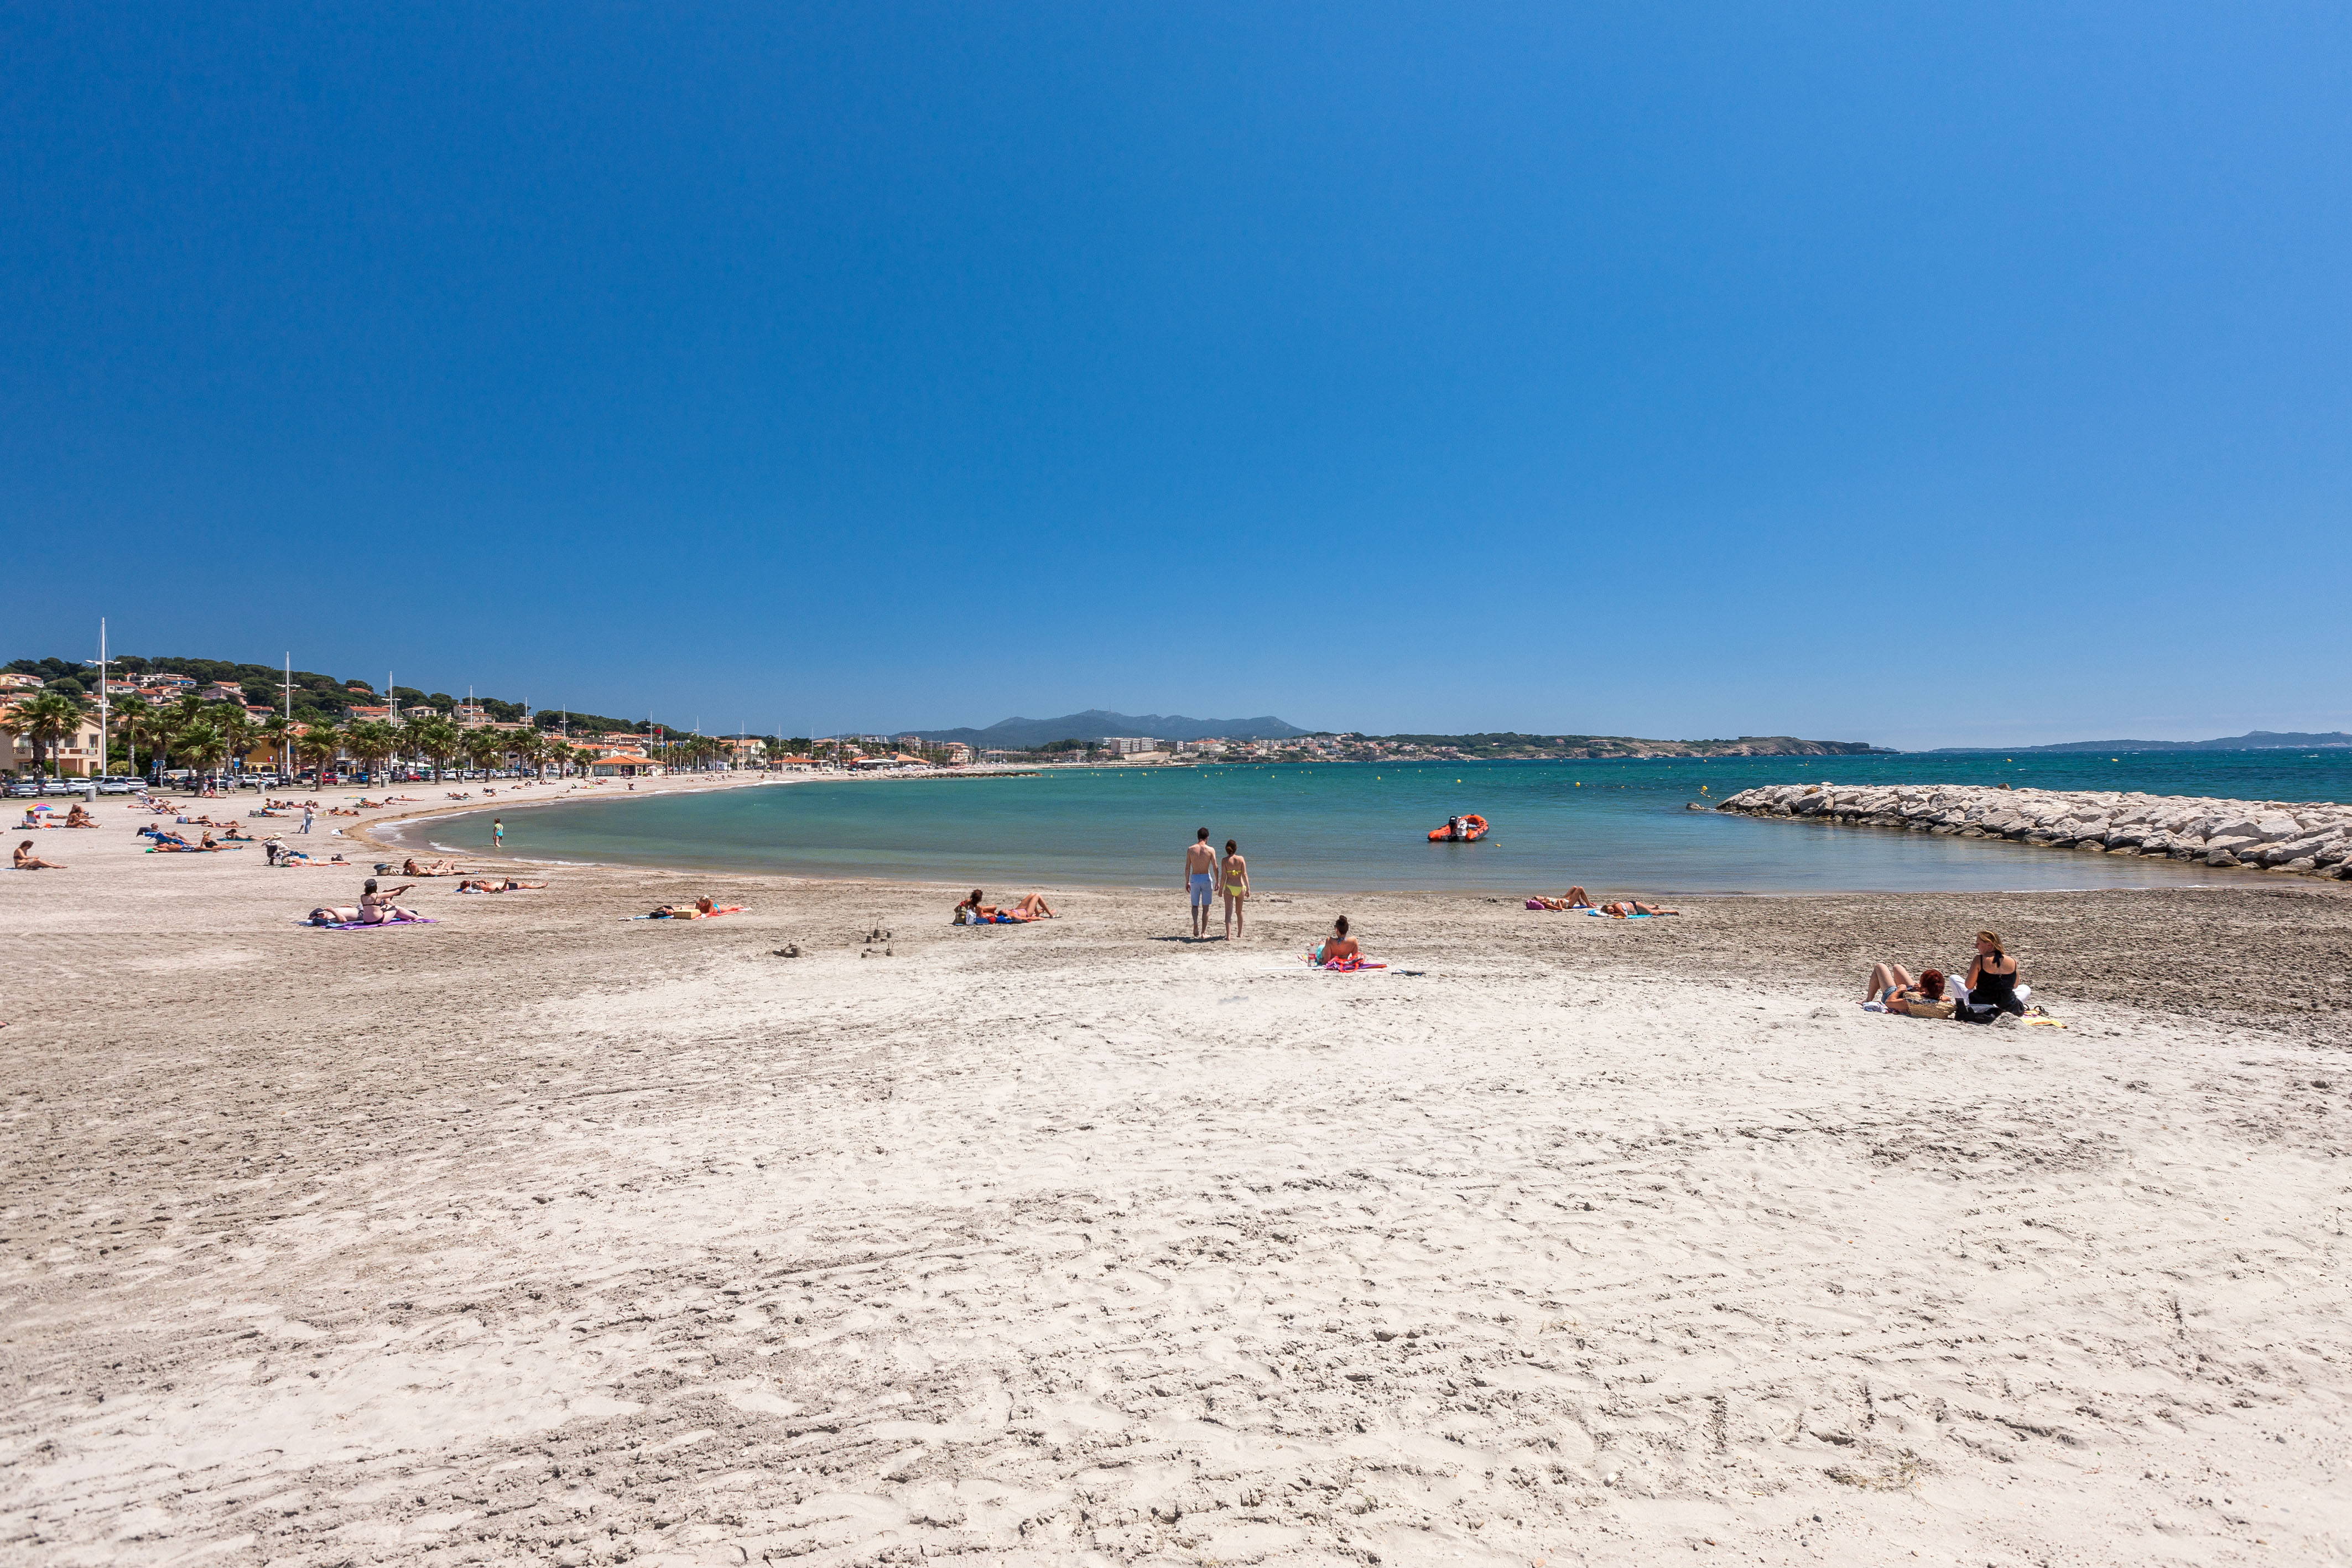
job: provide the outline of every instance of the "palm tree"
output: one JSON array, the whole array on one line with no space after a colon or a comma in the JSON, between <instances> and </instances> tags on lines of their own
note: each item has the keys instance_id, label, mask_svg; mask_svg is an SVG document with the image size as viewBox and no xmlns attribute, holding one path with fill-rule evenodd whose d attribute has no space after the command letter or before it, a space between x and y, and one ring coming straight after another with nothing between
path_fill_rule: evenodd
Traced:
<instances>
[{"instance_id":1,"label":"palm tree","mask_svg":"<svg viewBox=\"0 0 2352 1568\"><path fill-rule=\"evenodd\" d=\"M221 727L211 724L198 723L184 727L176 739L182 758L200 775L215 770L230 751L229 741Z\"/></svg>"},{"instance_id":2,"label":"palm tree","mask_svg":"<svg viewBox=\"0 0 2352 1568\"><path fill-rule=\"evenodd\" d=\"M342 749L341 737L332 728L315 725L295 739L295 750L300 758L316 768L320 779L323 782L327 770Z\"/></svg>"},{"instance_id":3,"label":"palm tree","mask_svg":"<svg viewBox=\"0 0 2352 1568\"><path fill-rule=\"evenodd\" d=\"M260 734L267 738L280 768L289 774L292 770L292 758L293 723L285 714L272 715L258 727Z\"/></svg>"},{"instance_id":4,"label":"palm tree","mask_svg":"<svg viewBox=\"0 0 2352 1568\"><path fill-rule=\"evenodd\" d=\"M398 750L399 738L390 725L383 720L361 720L344 727L342 746L366 767L373 780L383 767Z\"/></svg>"},{"instance_id":5,"label":"palm tree","mask_svg":"<svg viewBox=\"0 0 2352 1568\"><path fill-rule=\"evenodd\" d=\"M409 745L434 763L436 781L440 781L440 776L449 761L467 749L466 737L446 720L436 716L411 722L406 727Z\"/></svg>"},{"instance_id":6,"label":"palm tree","mask_svg":"<svg viewBox=\"0 0 2352 1568\"><path fill-rule=\"evenodd\" d=\"M16 702L9 712L9 727L33 743L37 769L46 774L58 745L79 731L89 706L83 699L62 691L46 690Z\"/></svg>"},{"instance_id":7,"label":"palm tree","mask_svg":"<svg viewBox=\"0 0 2352 1568\"><path fill-rule=\"evenodd\" d=\"M473 766L481 769L486 777L503 754L506 743L502 733L487 727L467 731L462 737L462 748Z\"/></svg>"},{"instance_id":8,"label":"palm tree","mask_svg":"<svg viewBox=\"0 0 2352 1568\"><path fill-rule=\"evenodd\" d=\"M139 743L152 735L153 713L146 699L133 693L115 700L111 705L113 722L124 739L128 752L128 771L137 774L136 753Z\"/></svg>"},{"instance_id":9,"label":"palm tree","mask_svg":"<svg viewBox=\"0 0 2352 1568\"><path fill-rule=\"evenodd\" d=\"M240 705L222 704L212 709L211 725L219 731L225 743L226 755L236 768L241 768L244 758L254 747L258 732L251 717Z\"/></svg>"}]
</instances>

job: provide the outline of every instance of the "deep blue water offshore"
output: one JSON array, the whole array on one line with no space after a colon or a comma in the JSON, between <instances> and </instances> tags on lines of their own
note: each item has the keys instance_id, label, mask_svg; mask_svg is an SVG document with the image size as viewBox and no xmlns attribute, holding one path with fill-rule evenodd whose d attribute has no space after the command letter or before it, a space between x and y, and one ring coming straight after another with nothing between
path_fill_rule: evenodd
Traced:
<instances>
[{"instance_id":1,"label":"deep blue water offshore","mask_svg":"<svg viewBox=\"0 0 2352 1568\"><path fill-rule=\"evenodd\" d=\"M819 780L691 795L580 801L504 812L509 852L533 860L954 882L992 888L1089 884L1172 887L1196 827L1240 841L1258 891L1375 889L1557 893L1576 883L1596 894L2084 888L2225 883L2262 874L1952 838L1690 812L1684 806L1760 784L1794 781L1975 783L2289 800L2352 800L2352 751L1929 757L1926 756L1634 761L1049 769L1040 777L929 780ZM407 824L404 841L462 852L488 848L488 810ZM1423 835L1453 812L1484 814L1494 829L1480 844L1430 844Z\"/></svg>"}]
</instances>

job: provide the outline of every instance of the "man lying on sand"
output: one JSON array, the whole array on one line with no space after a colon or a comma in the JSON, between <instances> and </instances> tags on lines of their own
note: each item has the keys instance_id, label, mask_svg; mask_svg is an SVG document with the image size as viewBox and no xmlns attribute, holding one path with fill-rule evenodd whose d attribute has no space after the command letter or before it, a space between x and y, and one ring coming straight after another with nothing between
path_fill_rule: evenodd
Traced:
<instances>
[{"instance_id":1,"label":"man lying on sand","mask_svg":"<svg viewBox=\"0 0 2352 1568\"><path fill-rule=\"evenodd\" d=\"M47 869L68 869L60 863L47 861L34 852L34 841L28 839L22 841L16 851L14 856L14 867L18 870L28 871Z\"/></svg>"},{"instance_id":2,"label":"man lying on sand","mask_svg":"<svg viewBox=\"0 0 2352 1568\"><path fill-rule=\"evenodd\" d=\"M646 918L660 919L694 919L742 912L742 905L717 905L707 895L691 904L666 904L652 911Z\"/></svg>"},{"instance_id":3,"label":"man lying on sand","mask_svg":"<svg viewBox=\"0 0 2352 1568\"><path fill-rule=\"evenodd\" d=\"M508 891L545 889L550 883L543 882L532 883L503 878L494 879L477 879L459 882L456 891L461 894L473 893L500 893Z\"/></svg>"}]
</instances>

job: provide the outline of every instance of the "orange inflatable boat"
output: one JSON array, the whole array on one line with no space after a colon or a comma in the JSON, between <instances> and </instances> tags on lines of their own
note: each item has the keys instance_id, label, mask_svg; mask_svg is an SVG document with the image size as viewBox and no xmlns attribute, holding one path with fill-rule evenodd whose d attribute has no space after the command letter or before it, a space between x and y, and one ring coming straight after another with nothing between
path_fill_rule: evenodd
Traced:
<instances>
[{"instance_id":1,"label":"orange inflatable boat","mask_svg":"<svg viewBox=\"0 0 2352 1568\"><path fill-rule=\"evenodd\" d=\"M1445 826L1431 831L1428 835L1429 841L1475 841L1485 837L1489 828L1486 820L1475 813L1451 819Z\"/></svg>"}]
</instances>

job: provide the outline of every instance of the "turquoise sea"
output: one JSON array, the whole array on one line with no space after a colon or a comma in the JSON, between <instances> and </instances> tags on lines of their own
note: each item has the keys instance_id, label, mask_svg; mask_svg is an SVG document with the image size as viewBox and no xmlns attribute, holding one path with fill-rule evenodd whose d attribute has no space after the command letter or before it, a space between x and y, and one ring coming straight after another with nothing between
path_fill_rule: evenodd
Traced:
<instances>
[{"instance_id":1,"label":"turquoise sea","mask_svg":"<svg viewBox=\"0 0 2352 1568\"><path fill-rule=\"evenodd\" d=\"M1801 781L1990 783L2288 800L2352 799L2352 751L2234 753L1763 758L1061 769L1015 779L814 780L700 794L583 800L505 812L509 852L532 860L956 882L992 888L1066 885L1176 886L1182 851L1199 826L1240 841L1259 891L1372 889L1557 893L1576 883L1596 894L2081 888L2216 883L2260 874L1918 834L1729 817L1684 809L1759 784ZM405 844L462 852L488 848L489 810L407 823L396 831ZM1479 844L1428 843L1425 832L1453 813L1481 813L1494 827Z\"/></svg>"}]
</instances>

